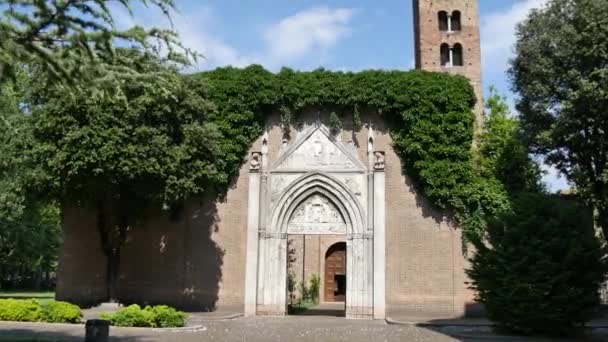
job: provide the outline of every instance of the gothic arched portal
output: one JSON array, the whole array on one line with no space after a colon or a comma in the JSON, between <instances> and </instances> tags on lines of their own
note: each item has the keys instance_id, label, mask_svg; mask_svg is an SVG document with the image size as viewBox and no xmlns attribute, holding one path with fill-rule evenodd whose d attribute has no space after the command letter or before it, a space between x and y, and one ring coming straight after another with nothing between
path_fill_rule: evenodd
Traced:
<instances>
[{"instance_id":1,"label":"gothic arched portal","mask_svg":"<svg viewBox=\"0 0 608 342\"><path fill-rule=\"evenodd\" d=\"M285 315L287 311L287 254L288 234L346 234L346 318L384 318L384 234L377 238L377 234L384 231L384 164L373 162L384 153L373 151L373 138L370 138L368 167L358 159L356 150L334 138L328 128L322 125L316 125L303 132L293 144L282 150L276 163L269 169L265 163L267 151L254 154L250 177L250 191L247 266L246 315ZM379 241L378 253L374 253L374 243ZM378 289L374 293L374 283ZM379 205L376 211L375 203Z\"/></svg>"}]
</instances>

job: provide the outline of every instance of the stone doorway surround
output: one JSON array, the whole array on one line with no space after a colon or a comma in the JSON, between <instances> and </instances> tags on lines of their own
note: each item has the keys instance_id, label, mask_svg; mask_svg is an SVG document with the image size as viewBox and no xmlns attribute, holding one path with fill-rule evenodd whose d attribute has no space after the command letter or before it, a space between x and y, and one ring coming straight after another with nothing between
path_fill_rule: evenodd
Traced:
<instances>
[{"instance_id":1,"label":"stone doorway surround","mask_svg":"<svg viewBox=\"0 0 608 342\"><path fill-rule=\"evenodd\" d=\"M252 152L250 161L245 303L245 314L249 316L258 315L284 316L287 311L287 234L345 234L347 238L346 247L346 317L353 319L385 319L385 203L384 151L374 151L373 129L368 128L367 165L359 160L356 146L351 142L344 144L324 125L317 123L302 130L292 144L284 142L277 161L268 167L268 134L263 135L261 152Z\"/></svg>"}]
</instances>

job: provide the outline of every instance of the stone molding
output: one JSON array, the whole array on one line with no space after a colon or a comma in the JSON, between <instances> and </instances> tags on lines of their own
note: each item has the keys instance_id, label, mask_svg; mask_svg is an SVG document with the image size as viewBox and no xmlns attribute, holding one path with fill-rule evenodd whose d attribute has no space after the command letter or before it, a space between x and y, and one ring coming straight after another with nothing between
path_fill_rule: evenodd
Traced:
<instances>
[{"instance_id":1,"label":"stone molding","mask_svg":"<svg viewBox=\"0 0 608 342\"><path fill-rule=\"evenodd\" d=\"M347 240L354 240L363 239L370 240L374 238L373 232L367 232L363 233L359 233L349 234L347 236Z\"/></svg>"},{"instance_id":2,"label":"stone molding","mask_svg":"<svg viewBox=\"0 0 608 342\"><path fill-rule=\"evenodd\" d=\"M259 233L259 237L263 239L282 239L286 240L288 235L287 233L273 232L262 231Z\"/></svg>"},{"instance_id":3,"label":"stone molding","mask_svg":"<svg viewBox=\"0 0 608 342\"><path fill-rule=\"evenodd\" d=\"M287 232L288 221L302 201L317 193L324 196L333 203L343 217L347 227L347 233L353 233L357 232L362 233L366 231L366 224L364 212L355 195L341 182L332 176L322 173L316 172L312 172L302 176L292 183L285 189L277 202L273 213L271 216L271 230L276 231Z\"/></svg>"},{"instance_id":4,"label":"stone molding","mask_svg":"<svg viewBox=\"0 0 608 342\"><path fill-rule=\"evenodd\" d=\"M350 172L355 171L365 171L366 167L356 156L351 147L335 139L329 128L322 124L318 124L310 127L299 136L295 143L284 149L278 160L271 166L271 170L286 172L293 170L297 171L308 167L313 166L319 169L346 170ZM293 162L297 165L290 165L290 158L296 157L297 152L302 149L306 149L308 153L304 157L308 162L304 164L301 160ZM340 164L327 164L340 159L344 161ZM320 157L331 158L324 161L316 157ZM315 135L320 141L312 141ZM332 152L332 156L326 155Z\"/></svg>"}]
</instances>

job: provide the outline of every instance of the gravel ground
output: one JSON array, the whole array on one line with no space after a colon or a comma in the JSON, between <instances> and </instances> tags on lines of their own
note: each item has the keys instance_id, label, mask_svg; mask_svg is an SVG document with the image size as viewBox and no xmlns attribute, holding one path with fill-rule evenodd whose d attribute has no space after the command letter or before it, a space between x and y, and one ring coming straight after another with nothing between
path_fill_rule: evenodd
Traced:
<instances>
[{"instance_id":1,"label":"gravel ground","mask_svg":"<svg viewBox=\"0 0 608 342\"><path fill-rule=\"evenodd\" d=\"M195 331L156 331L149 329L125 328L111 328L111 341L128 342L140 341L145 342L241 341L261 342L278 341L300 342L298 341L347 341L351 342L388 341L437 342L460 341L519 341L530 342L553 341L545 339L497 337L490 334L468 328L443 328L439 331L420 327L400 325L391 325L377 321L355 321L329 317L291 317L287 318L243 318L227 321L209 321ZM78 325L15 323L0 322L0 341L23 342L62 342L83 341L84 326ZM585 339L585 341L608 341L608 339ZM584 341L582 339L570 339L565 341Z\"/></svg>"}]
</instances>

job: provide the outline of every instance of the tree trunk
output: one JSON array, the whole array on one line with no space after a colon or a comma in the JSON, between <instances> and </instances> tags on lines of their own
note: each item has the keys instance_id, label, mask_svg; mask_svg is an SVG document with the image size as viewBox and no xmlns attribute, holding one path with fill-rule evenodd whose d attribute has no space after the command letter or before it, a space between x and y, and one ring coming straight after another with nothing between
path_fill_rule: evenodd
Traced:
<instances>
[{"instance_id":1,"label":"tree trunk","mask_svg":"<svg viewBox=\"0 0 608 342\"><path fill-rule=\"evenodd\" d=\"M118 302L117 290L118 286L120 266L121 249L126 240L126 236L129 228L128 221L128 217L125 213L125 209L119 204L115 206L109 206L115 210L109 209L103 202L98 205L98 229L101 237L102 247L107 259L106 282L106 297L109 302L116 303Z\"/></svg>"},{"instance_id":2,"label":"tree trunk","mask_svg":"<svg viewBox=\"0 0 608 342\"><path fill-rule=\"evenodd\" d=\"M601 231L604 238L604 242L608 242L605 240L608 239L608 210L607 208L603 208L599 205L597 205L595 211L595 224L600 227L597 227L596 230Z\"/></svg>"},{"instance_id":3,"label":"tree trunk","mask_svg":"<svg viewBox=\"0 0 608 342\"><path fill-rule=\"evenodd\" d=\"M594 218L594 226L596 234L601 242L604 246L608 246L608 210L602 207L600 204L596 203L593 214ZM603 305L608 304L608 279L600 285L600 301Z\"/></svg>"},{"instance_id":4,"label":"tree trunk","mask_svg":"<svg viewBox=\"0 0 608 342\"><path fill-rule=\"evenodd\" d=\"M117 292L119 271L120 261L120 249L118 248L106 256L108 260L107 265L107 295L109 302L114 303L118 302Z\"/></svg>"}]
</instances>

